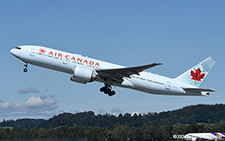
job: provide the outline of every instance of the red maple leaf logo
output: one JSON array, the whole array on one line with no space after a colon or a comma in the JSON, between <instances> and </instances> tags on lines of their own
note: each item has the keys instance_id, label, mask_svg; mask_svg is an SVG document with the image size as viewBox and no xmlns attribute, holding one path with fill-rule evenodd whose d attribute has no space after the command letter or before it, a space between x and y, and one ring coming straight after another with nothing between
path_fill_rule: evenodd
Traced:
<instances>
[{"instance_id":1,"label":"red maple leaf logo","mask_svg":"<svg viewBox=\"0 0 225 141\"><path fill-rule=\"evenodd\" d=\"M41 53L45 53L46 52L45 49L40 48L39 51Z\"/></svg>"},{"instance_id":2,"label":"red maple leaf logo","mask_svg":"<svg viewBox=\"0 0 225 141\"><path fill-rule=\"evenodd\" d=\"M191 70L191 74L192 78L190 79L195 80L195 85L197 80L198 81L201 82L201 79L203 79L205 75L205 73L201 73L201 72L200 68L199 68L195 70L195 72Z\"/></svg>"}]
</instances>

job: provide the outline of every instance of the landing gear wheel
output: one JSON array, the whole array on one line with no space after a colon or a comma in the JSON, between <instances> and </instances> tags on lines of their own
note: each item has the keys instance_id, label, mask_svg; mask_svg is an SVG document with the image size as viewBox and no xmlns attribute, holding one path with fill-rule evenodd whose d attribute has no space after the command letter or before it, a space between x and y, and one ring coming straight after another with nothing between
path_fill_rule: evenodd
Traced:
<instances>
[{"instance_id":1,"label":"landing gear wheel","mask_svg":"<svg viewBox=\"0 0 225 141\"><path fill-rule=\"evenodd\" d=\"M105 86L101 88L100 89L101 92L105 92L104 93L109 95L110 96L116 95L114 94L117 92L110 90L113 88L109 85L105 84Z\"/></svg>"},{"instance_id":2,"label":"landing gear wheel","mask_svg":"<svg viewBox=\"0 0 225 141\"><path fill-rule=\"evenodd\" d=\"M115 91L111 91L111 94L114 95L117 93Z\"/></svg>"},{"instance_id":3,"label":"landing gear wheel","mask_svg":"<svg viewBox=\"0 0 225 141\"><path fill-rule=\"evenodd\" d=\"M101 87L103 88L100 88L100 92L104 92L105 91L105 87Z\"/></svg>"},{"instance_id":4,"label":"landing gear wheel","mask_svg":"<svg viewBox=\"0 0 225 141\"><path fill-rule=\"evenodd\" d=\"M111 91L107 94L110 96L111 96L115 95L115 91Z\"/></svg>"},{"instance_id":5,"label":"landing gear wheel","mask_svg":"<svg viewBox=\"0 0 225 141\"><path fill-rule=\"evenodd\" d=\"M104 90L104 94L108 94L108 90L106 90L108 89Z\"/></svg>"},{"instance_id":6,"label":"landing gear wheel","mask_svg":"<svg viewBox=\"0 0 225 141\"><path fill-rule=\"evenodd\" d=\"M23 72L24 71L26 73L28 71L27 68L24 68Z\"/></svg>"}]
</instances>

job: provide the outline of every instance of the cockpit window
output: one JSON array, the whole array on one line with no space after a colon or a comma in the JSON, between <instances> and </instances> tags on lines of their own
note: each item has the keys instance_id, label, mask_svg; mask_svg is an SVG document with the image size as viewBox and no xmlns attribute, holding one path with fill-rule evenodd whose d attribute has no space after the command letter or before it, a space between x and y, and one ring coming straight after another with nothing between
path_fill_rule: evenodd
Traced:
<instances>
[{"instance_id":1,"label":"cockpit window","mask_svg":"<svg viewBox=\"0 0 225 141\"><path fill-rule=\"evenodd\" d=\"M21 48L22 47L17 47L15 48L20 50Z\"/></svg>"}]
</instances>

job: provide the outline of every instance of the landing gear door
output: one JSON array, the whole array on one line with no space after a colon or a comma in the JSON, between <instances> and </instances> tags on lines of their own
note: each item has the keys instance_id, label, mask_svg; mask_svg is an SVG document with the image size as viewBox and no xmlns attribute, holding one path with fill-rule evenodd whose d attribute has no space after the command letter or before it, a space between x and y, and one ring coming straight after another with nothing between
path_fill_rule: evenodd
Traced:
<instances>
[{"instance_id":1,"label":"landing gear door","mask_svg":"<svg viewBox=\"0 0 225 141\"><path fill-rule=\"evenodd\" d=\"M171 82L167 82L166 85L165 89L170 90L171 86Z\"/></svg>"},{"instance_id":2,"label":"landing gear door","mask_svg":"<svg viewBox=\"0 0 225 141\"><path fill-rule=\"evenodd\" d=\"M30 52L30 56L32 56L32 58L35 54L35 49L31 49Z\"/></svg>"}]
</instances>

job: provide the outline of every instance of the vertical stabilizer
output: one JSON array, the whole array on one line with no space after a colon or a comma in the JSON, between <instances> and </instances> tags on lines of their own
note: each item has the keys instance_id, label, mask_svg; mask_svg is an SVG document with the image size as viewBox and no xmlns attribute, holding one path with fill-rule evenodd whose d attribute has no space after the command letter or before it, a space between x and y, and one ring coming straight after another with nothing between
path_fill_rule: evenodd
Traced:
<instances>
[{"instance_id":1,"label":"vertical stabilizer","mask_svg":"<svg viewBox=\"0 0 225 141\"><path fill-rule=\"evenodd\" d=\"M192 68L187 71L176 78L175 79L182 82L189 84L196 87L199 87L202 82L205 78L215 63L216 61L216 59L211 57L208 57L208 58L198 64Z\"/></svg>"}]
</instances>

